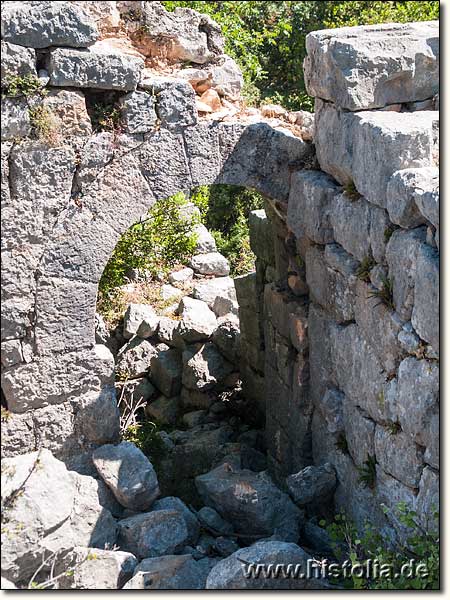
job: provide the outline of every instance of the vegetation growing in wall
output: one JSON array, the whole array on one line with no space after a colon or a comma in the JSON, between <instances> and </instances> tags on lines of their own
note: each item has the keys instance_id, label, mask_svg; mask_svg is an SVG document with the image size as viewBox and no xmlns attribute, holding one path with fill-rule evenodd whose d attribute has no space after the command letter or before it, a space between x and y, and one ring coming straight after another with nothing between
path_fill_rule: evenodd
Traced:
<instances>
[{"instance_id":1,"label":"vegetation growing in wall","mask_svg":"<svg viewBox=\"0 0 450 600\"><path fill-rule=\"evenodd\" d=\"M189 7L208 14L217 21L222 28L226 43L226 50L238 63L242 69L245 81L244 93L251 104L256 104L261 100L281 103L287 108L312 110L312 99L306 94L303 79L303 61L306 54L305 43L306 35L314 30L368 24L432 20L439 18L439 1L337 1L308 0L304 1L226 1L222 2L184 1L162 1L166 8L172 10L178 7Z\"/></svg>"},{"instance_id":2,"label":"vegetation growing in wall","mask_svg":"<svg viewBox=\"0 0 450 600\"><path fill-rule=\"evenodd\" d=\"M41 81L34 75L30 74L22 76L16 75L17 76L9 75L2 82L2 97L23 97L27 98L35 95L36 94L44 94L47 90L43 90Z\"/></svg>"},{"instance_id":3,"label":"vegetation growing in wall","mask_svg":"<svg viewBox=\"0 0 450 600\"><path fill-rule=\"evenodd\" d=\"M438 526L439 514L434 508L433 517L434 522L429 524L429 530L425 530L419 520L419 515L404 503L399 503L393 512L393 516L404 528L408 528L407 538L402 542L397 541L389 547L380 530L367 521L362 532L358 532L356 526L345 515L337 514L332 523L320 522L321 526L326 528L331 538L335 555L339 561L349 560L351 567L357 567L350 578L341 577L340 582L345 588L362 589L418 589L426 590L439 589L439 530ZM368 566L375 564L388 566L383 577L368 576ZM401 575L402 565L411 565L411 558L416 565L422 565L411 577L407 568ZM381 504L383 510L387 515L392 511Z\"/></svg>"}]
</instances>

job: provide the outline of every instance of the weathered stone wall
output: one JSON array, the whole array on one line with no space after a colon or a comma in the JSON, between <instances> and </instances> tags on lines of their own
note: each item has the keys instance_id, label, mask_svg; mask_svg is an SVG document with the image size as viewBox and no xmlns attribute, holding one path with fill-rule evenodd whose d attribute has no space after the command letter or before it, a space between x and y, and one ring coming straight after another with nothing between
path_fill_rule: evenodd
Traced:
<instances>
[{"instance_id":1,"label":"weathered stone wall","mask_svg":"<svg viewBox=\"0 0 450 600\"><path fill-rule=\"evenodd\" d=\"M356 28L314 33L309 36L305 74L309 92L316 97L315 132L316 164L312 145L282 128L233 121L209 120L199 116L193 88L180 76L163 77L146 68L142 56L123 39L99 38L125 15L128 3L9 3L1 48L6 53L1 76L35 73L49 92L44 96L6 98L2 104L2 265L2 390L11 416L4 422L4 454L28 453L43 445L75 468L97 446L118 439L118 416L113 387L114 360L105 346L95 344L95 305L99 277L121 234L159 199L201 184L226 183L252 187L268 197L266 211L251 215L252 247L258 257L256 273L236 280L242 335L242 372L247 395L265 411L270 467L279 480L309 464L332 463L338 474L335 502L361 522L367 516L381 527L398 524L392 512L385 516L379 506L382 501L391 509L402 499L416 508L424 523L438 497L439 208L438 173L438 113L434 110L438 88L437 23ZM213 24L194 21L198 36L183 35L184 20L170 47L170 56L203 64L209 51L225 61ZM119 94L124 128L121 132L98 132L93 127L89 103L110 92ZM377 464L372 488L360 484L360 471L372 456ZM50 131L36 136L36 106L52 117ZM155 42L147 38L145 60L155 59ZM97 13L101 4L109 17L100 24ZM146 12L147 26L155 14Z\"/></svg>"},{"instance_id":2,"label":"weathered stone wall","mask_svg":"<svg viewBox=\"0 0 450 600\"><path fill-rule=\"evenodd\" d=\"M276 266L272 284L265 276L268 247L261 229L262 217L258 213L251 218L253 245L261 264L250 280L260 283L256 293L265 300L258 313L264 322L266 424L270 463L279 480L309 464L333 463L340 481L335 496L336 509L344 509L361 525L366 518L388 532L399 526L394 509L401 500L415 508L424 527L428 524L433 505L438 506L439 466L438 446L439 432L439 249L438 114L434 109L438 89L436 24L428 23L409 26L378 26L312 33L307 39L309 54L304 67L309 92L316 97L315 144L319 167L292 172L288 202L269 203L265 228L272 228ZM373 466L369 487L362 484L361 471ZM393 55L399 36L402 40L403 56ZM387 518L379 505L383 503L389 508Z\"/></svg>"}]
</instances>

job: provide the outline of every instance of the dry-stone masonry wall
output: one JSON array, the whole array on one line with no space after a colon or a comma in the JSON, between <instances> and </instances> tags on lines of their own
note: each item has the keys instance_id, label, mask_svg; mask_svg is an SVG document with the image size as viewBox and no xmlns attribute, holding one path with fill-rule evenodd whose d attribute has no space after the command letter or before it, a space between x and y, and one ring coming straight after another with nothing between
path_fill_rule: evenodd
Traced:
<instances>
[{"instance_id":1,"label":"dry-stone masonry wall","mask_svg":"<svg viewBox=\"0 0 450 600\"><path fill-rule=\"evenodd\" d=\"M241 331L241 372L246 393L266 415L266 434L271 474L279 481L309 465L333 465L337 478L335 504L361 523L367 516L390 535L398 525L393 509L401 500L416 508L424 526L438 498L439 250L438 123L438 23L388 25L315 32L308 36L305 77L309 93L316 97L314 145L286 128L232 119L211 119L199 95L214 89L224 105L238 96L242 79L231 59L223 54L223 41L215 24L193 11L178 11L171 17L155 2L7 2L2 7L2 83L17 75L35 74L47 94L5 98L2 104L2 393L10 415L2 422L4 455L28 454L42 447L80 472L90 472L92 450L119 439L119 421L114 389L114 358L106 346L95 343L95 307L99 278L120 236L158 200L198 185L220 183L241 185L256 189L267 198L266 210L251 214L251 245L258 258L256 272L235 280ZM122 131L97 131L91 119L93 102L118 100L124 125ZM85 476L71 472L64 492L84 506L78 492ZM68 516L42 514L47 533ZM106 542L116 542L116 525L104 528ZM375 473L367 487L360 482L361 468ZM31 550L25 548L9 570L13 574ZM170 65L192 60L199 68L182 70ZM89 496L92 513L101 515L103 509ZM89 546L85 536L75 538L72 546ZM213 494L206 479L203 493L210 502ZM120 536L143 522L124 524ZM57 459L45 450L42 459L50 464ZM163 38L165 68L159 69ZM136 24L136 4L145 27ZM23 457L23 473L33 458ZM379 509L382 502L389 508L387 516ZM224 585L213 578L208 587ZM263 477L253 485L268 486ZM37 115L47 120L38 127Z\"/></svg>"}]
</instances>

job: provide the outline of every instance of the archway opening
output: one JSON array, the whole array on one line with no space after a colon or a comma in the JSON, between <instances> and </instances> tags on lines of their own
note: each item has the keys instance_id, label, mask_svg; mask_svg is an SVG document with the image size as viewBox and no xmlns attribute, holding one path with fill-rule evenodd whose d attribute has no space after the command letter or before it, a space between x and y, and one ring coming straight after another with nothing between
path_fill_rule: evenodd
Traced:
<instances>
[{"instance_id":1,"label":"archway opening","mask_svg":"<svg viewBox=\"0 0 450 600\"><path fill-rule=\"evenodd\" d=\"M239 306L238 300L255 276L255 259L250 243L249 216L263 212L264 198L256 192L239 186L216 185L198 187L159 201L120 238L105 268L99 285L96 320L96 342L107 346L115 358L115 389L120 412L122 438L133 442L147 455L156 469L162 494L176 496L193 505L199 504L194 478L205 473L228 457L240 466L258 472L267 468L262 399L256 402L248 377L248 354L250 345L261 354L263 350L263 332L254 332L255 339L250 341L248 327L242 340L240 317L247 308Z\"/></svg>"}]
</instances>

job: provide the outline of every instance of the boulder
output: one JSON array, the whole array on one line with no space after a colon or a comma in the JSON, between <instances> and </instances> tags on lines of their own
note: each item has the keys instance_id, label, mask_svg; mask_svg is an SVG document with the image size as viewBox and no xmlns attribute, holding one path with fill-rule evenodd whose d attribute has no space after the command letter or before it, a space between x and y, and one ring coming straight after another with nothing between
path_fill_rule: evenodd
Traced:
<instances>
[{"instance_id":1,"label":"boulder","mask_svg":"<svg viewBox=\"0 0 450 600\"><path fill-rule=\"evenodd\" d=\"M190 261L190 266L197 272L203 275L226 276L230 273L230 266L228 261L224 256L217 252L210 252L203 254L199 254L192 257Z\"/></svg>"},{"instance_id":2,"label":"boulder","mask_svg":"<svg viewBox=\"0 0 450 600\"><path fill-rule=\"evenodd\" d=\"M435 352L439 351L440 336L439 315L439 253L433 248L428 245L422 245L418 253L415 276L414 299L414 304L412 312L411 321L414 328L421 338L430 344Z\"/></svg>"},{"instance_id":3,"label":"boulder","mask_svg":"<svg viewBox=\"0 0 450 600\"><path fill-rule=\"evenodd\" d=\"M162 395L157 398L145 406L145 413L148 418L155 421L160 425L175 425L178 419L180 410L180 397L167 397Z\"/></svg>"},{"instance_id":4,"label":"boulder","mask_svg":"<svg viewBox=\"0 0 450 600\"><path fill-rule=\"evenodd\" d=\"M213 343L206 343L199 348L195 347L188 347L183 353L183 375L182 380L185 387L195 390L206 391L214 387L226 386L226 379L234 370L233 365L226 360L219 352Z\"/></svg>"},{"instance_id":5,"label":"boulder","mask_svg":"<svg viewBox=\"0 0 450 600\"><path fill-rule=\"evenodd\" d=\"M288 496L276 487L266 472L257 473L247 470L236 470L226 462L208 473L196 477L195 481L197 489L206 506L214 508L223 518L231 523L237 533L253 535L269 536L275 533L285 537L286 541L298 541L300 523L303 517L301 512L293 503Z\"/></svg>"},{"instance_id":6,"label":"boulder","mask_svg":"<svg viewBox=\"0 0 450 600\"><path fill-rule=\"evenodd\" d=\"M36 56L34 50L19 45L8 43L2 40L1 43L1 81L2 87L6 85L9 79L15 77L23 77L29 75L36 75Z\"/></svg>"},{"instance_id":7,"label":"boulder","mask_svg":"<svg viewBox=\"0 0 450 600\"><path fill-rule=\"evenodd\" d=\"M138 20L132 17L128 20L131 31L136 30L135 43L141 52L147 56L159 56L170 62L190 62L201 64L214 60L218 55L222 54L224 41L219 26L208 16L187 8L177 8L172 12L167 11L159 1L149 3L142 3L142 8Z\"/></svg>"},{"instance_id":8,"label":"boulder","mask_svg":"<svg viewBox=\"0 0 450 600\"><path fill-rule=\"evenodd\" d=\"M69 48L56 48L51 50L48 65L48 70L50 77L50 85L60 87L70 87L127 91L135 90L140 78L144 63L141 58L121 53L104 43L99 43L90 49L80 50Z\"/></svg>"},{"instance_id":9,"label":"boulder","mask_svg":"<svg viewBox=\"0 0 450 600\"><path fill-rule=\"evenodd\" d=\"M58 577L57 588L61 590L70 589L88 589L92 590L111 589L120 589L132 577L138 562L134 555L126 552L80 547L76 547L56 560L54 575Z\"/></svg>"},{"instance_id":10,"label":"boulder","mask_svg":"<svg viewBox=\"0 0 450 600\"><path fill-rule=\"evenodd\" d=\"M286 565L297 565L301 573L306 574L307 570L307 561L313 558L296 544L277 541L263 541L239 550L227 558L216 564L209 573L206 584L206 589L237 589L316 589L322 587L323 581L314 577L310 579L305 577L281 577L259 576L252 573L251 565L275 565L279 564Z\"/></svg>"},{"instance_id":11,"label":"boulder","mask_svg":"<svg viewBox=\"0 0 450 600\"><path fill-rule=\"evenodd\" d=\"M122 589L127 590L143 590L147 589L172 590L180 590L205 589L206 574L197 561L194 560L190 554L178 555L169 555L156 558L148 558L139 563L135 570L133 577Z\"/></svg>"},{"instance_id":12,"label":"boulder","mask_svg":"<svg viewBox=\"0 0 450 600\"><path fill-rule=\"evenodd\" d=\"M144 304L133 304L133 303L128 306L124 316L123 329L123 335L125 339L130 340L139 330L139 337L144 338L150 337L157 332L159 322L159 318L154 309L150 305Z\"/></svg>"},{"instance_id":13,"label":"boulder","mask_svg":"<svg viewBox=\"0 0 450 600\"><path fill-rule=\"evenodd\" d=\"M153 129L156 123L157 119L155 108L156 101L154 97L147 92L141 91L133 91L120 99L121 113L121 121L126 131L132 134L141 134L146 133Z\"/></svg>"},{"instance_id":14,"label":"boulder","mask_svg":"<svg viewBox=\"0 0 450 600\"><path fill-rule=\"evenodd\" d=\"M162 316L159 321L158 333L158 337L160 341L170 346L174 345L174 336L176 335L176 331L179 325L179 321L171 318Z\"/></svg>"},{"instance_id":15,"label":"boulder","mask_svg":"<svg viewBox=\"0 0 450 600\"><path fill-rule=\"evenodd\" d=\"M129 381L115 383L119 399L123 393L128 403L132 406L134 406L139 403L151 400L157 392L155 388L147 378L143 377L143 378L134 379Z\"/></svg>"},{"instance_id":16,"label":"boulder","mask_svg":"<svg viewBox=\"0 0 450 600\"><path fill-rule=\"evenodd\" d=\"M215 239L204 225L200 223L194 226L193 231L196 236L196 242L195 253L202 254L210 252L216 252L217 249Z\"/></svg>"},{"instance_id":17,"label":"boulder","mask_svg":"<svg viewBox=\"0 0 450 600\"><path fill-rule=\"evenodd\" d=\"M210 507L203 507L198 511L197 516L200 521L201 525L205 527L209 530L215 535L229 535L233 533L233 526L228 522L223 519L216 510Z\"/></svg>"},{"instance_id":18,"label":"boulder","mask_svg":"<svg viewBox=\"0 0 450 600\"><path fill-rule=\"evenodd\" d=\"M215 62L202 68L188 68L178 71L177 76L186 79L199 94L209 89L213 89L220 95L232 101L239 100L243 82L243 76L236 62L229 56L223 55Z\"/></svg>"},{"instance_id":19,"label":"boulder","mask_svg":"<svg viewBox=\"0 0 450 600\"><path fill-rule=\"evenodd\" d=\"M308 93L348 110L355 111L375 108L400 103L424 100L435 95L439 89L439 21L399 24L383 24L316 31L309 34L306 39L307 58L304 63L305 82Z\"/></svg>"},{"instance_id":20,"label":"boulder","mask_svg":"<svg viewBox=\"0 0 450 600\"><path fill-rule=\"evenodd\" d=\"M206 303L186 296L181 300L178 311L181 318L177 331L177 336L187 343L191 343L200 342L208 339L213 333L217 326L217 321L215 316Z\"/></svg>"},{"instance_id":21,"label":"boulder","mask_svg":"<svg viewBox=\"0 0 450 600\"><path fill-rule=\"evenodd\" d=\"M273 235L271 222L266 214L265 209L257 209L259 210L254 210L249 213L250 246L255 255L269 264L275 264L274 252Z\"/></svg>"},{"instance_id":22,"label":"boulder","mask_svg":"<svg viewBox=\"0 0 450 600\"><path fill-rule=\"evenodd\" d=\"M98 37L98 31L94 21L80 7L73 3L61 2L48 2L30 3L10 2L2 5L2 38L7 42L31 48L47 48L53 46L64 46L82 48L92 45Z\"/></svg>"},{"instance_id":23,"label":"boulder","mask_svg":"<svg viewBox=\"0 0 450 600\"><path fill-rule=\"evenodd\" d=\"M297 473L287 477L286 482L290 495L296 503L302 506L312 503L320 504L329 500L332 493L336 486L336 475L334 467L329 463L319 466L310 466L306 467Z\"/></svg>"},{"instance_id":24,"label":"boulder","mask_svg":"<svg viewBox=\"0 0 450 600\"><path fill-rule=\"evenodd\" d=\"M226 276L224 277L218 277L196 282L193 291L193 297L207 303L210 308L213 309L217 299L225 301L229 300L231 306L237 305L236 294L233 278ZM216 315L220 317L224 315Z\"/></svg>"},{"instance_id":25,"label":"boulder","mask_svg":"<svg viewBox=\"0 0 450 600\"><path fill-rule=\"evenodd\" d=\"M2 473L2 544L3 548L2 571L11 581L28 580L41 564L44 556L51 552L57 552L77 546L89 546L103 548L107 544L114 545L117 533L116 522L109 511L100 505L100 483L91 477L68 471L63 463L55 458L49 450L43 449L39 451L3 460ZM52 502L48 501L51 494Z\"/></svg>"},{"instance_id":26,"label":"boulder","mask_svg":"<svg viewBox=\"0 0 450 600\"><path fill-rule=\"evenodd\" d=\"M179 301L184 294L182 290L170 284L163 284L160 291L160 296L164 302L171 302L175 304Z\"/></svg>"},{"instance_id":27,"label":"boulder","mask_svg":"<svg viewBox=\"0 0 450 600\"><path fill-rule=\"evenodd\" d=\"M121 379L131 379L146 376L150 368L152 359L158 354L158 349L147 340L135 336L124 346L120 350L117 355L116 369L116 373L120 375Z\"/></svg>"},{"instance_id":28,"label":"boulder","mask_svg":"<svg viewBox=\"0 0 450 600\"><path fill-rule=\"evenodd\" d=\"M137 511L148 509L159 494L158 480L152 465L145 455L132 443L124 441L117 445L105 445L95 450L92 457L93 462L99 474L111 490L118 501L123 506Z\"/></svg>"},{"instance_id":29,"label":"boulder","mask_svg":"<svg viewBox=\"0 0 450 600\"><path fill-rule=\"evenodd\" d=\"M200 525L197 517L186 505L180 498L169 496L156 500L152 507L153 510L174 510L179 512L185 520L188 531L188 535L187 544L191 545L195 545L198 539L200 531Z\"/></svg>"},{"instance_id":30,"label":"boulder","mask_svg":"<svg viewBox=\"0 0 450 600\"><path fill-rule=\"evenodd\" d=\"M176 396L181 392L182 367L181 354L179 350L173 348L159 351L157 355L153 357L151 361L150 376L152 381L162 394L169 398Z\"/></svg>"},{"instance_id":31,"label":"boulder","mask_svg":"<svg viewBox=\"0 0 450 600\"><path fill-rule=\"evenodd\" d=\"M180 552L187 544L190 537L186 521L181 512L173 509L163 509L150 512L137 514L129 517L118 522L119 528L118 543L122 549L133 553L139 560L156 557L168 554L174 554Z\"/></svg>"},{"instance_id":32,"label":"boulder","mask_svg":"<svg viewBox=\"0 0 450 600\"><path fill-rule=\"evenodd\" d=\"M186 284L190 282L193 278L194 272L191 268L185 267L181 269L173 272L169 274L168 278L170 283L174 285L179 284Z\"/></svg>"},{"instance_id":33,"label":"boulder","mask_svg":"<svg viewBox=\"0 0 450 600\"><path fill-rule=\"evenodd\" d=\"M240 344L240 339L239 320L232 315L227 315L219 320L219 325L213 334L212 340L224 357L233 364L237 364Z\"/></svg>"}]
</instances>

